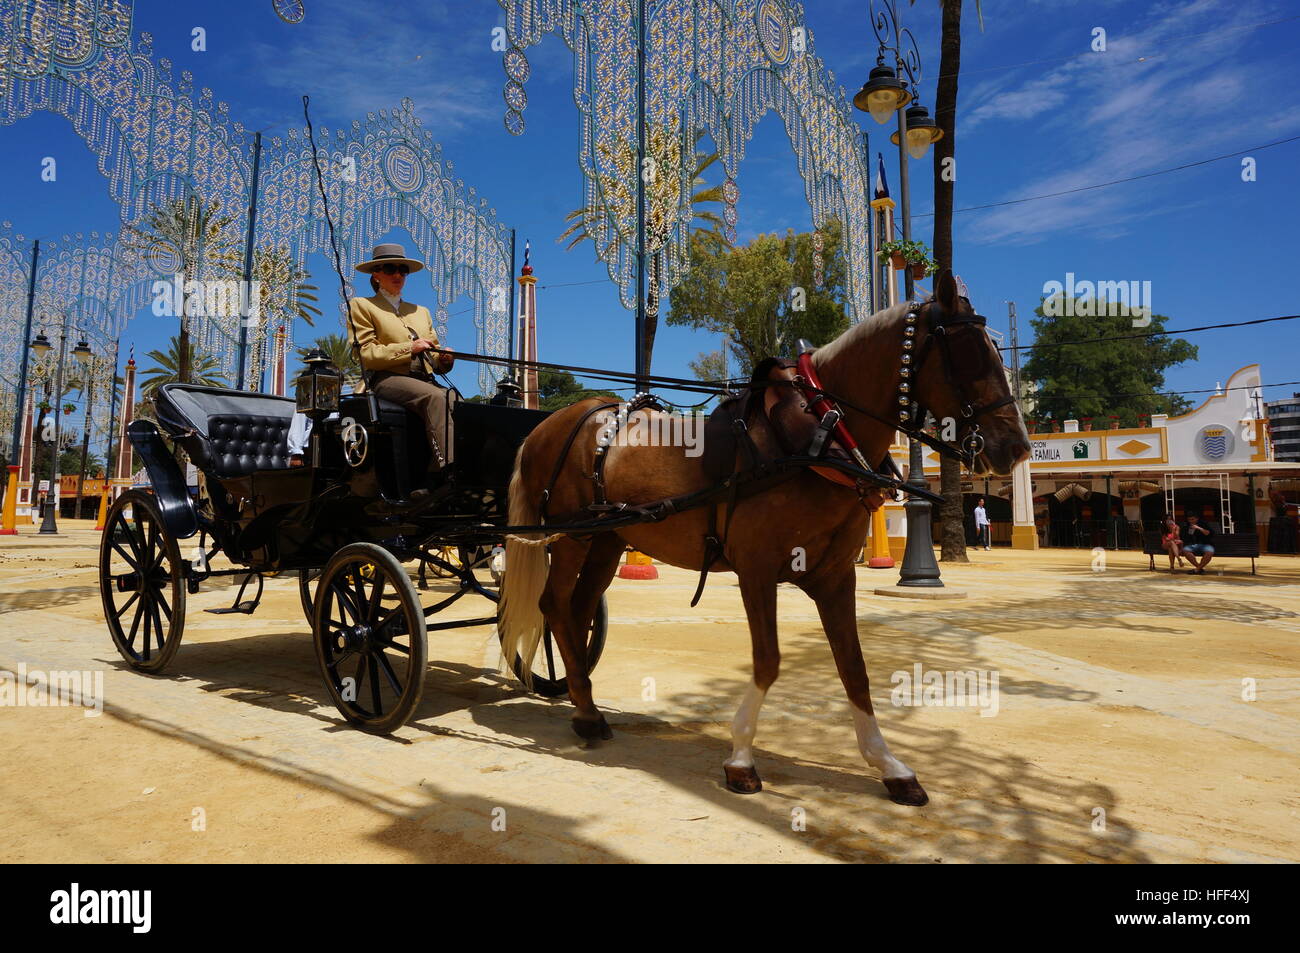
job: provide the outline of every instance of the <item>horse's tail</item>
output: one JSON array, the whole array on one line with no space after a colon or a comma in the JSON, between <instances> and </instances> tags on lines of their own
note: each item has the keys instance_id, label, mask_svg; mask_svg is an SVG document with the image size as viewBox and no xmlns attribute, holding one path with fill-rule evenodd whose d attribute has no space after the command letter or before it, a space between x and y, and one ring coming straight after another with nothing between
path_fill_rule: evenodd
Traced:
<instances>
[{"instance_id":1,"label":"horse's tail","mask_svg":"<svg viewBox=\"0 0 1300 953\"><path fill-rule=\"evenodd\" d=\"M545 620L539 604L549 573L548 543L552 537L530 534L536 540L509 533L506 538L505 570L498 613L498 629L501 639L503 662L507 669L512 666L517 655L524 661L521 667L525 684L531 683L531 664L544 631ZM511 526L538 525L540 520L540 506L528 488L522 472L526 448L520 448L509 487L508 521Z\"/></svg>"}]
</instances>

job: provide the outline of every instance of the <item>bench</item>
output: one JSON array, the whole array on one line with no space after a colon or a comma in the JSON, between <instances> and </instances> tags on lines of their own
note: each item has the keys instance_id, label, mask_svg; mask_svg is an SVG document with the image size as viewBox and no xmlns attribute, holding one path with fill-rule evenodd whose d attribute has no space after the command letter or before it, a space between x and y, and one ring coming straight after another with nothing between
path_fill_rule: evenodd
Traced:
<instances>
[{"instance_id":1,"label":"bench","mask_svg":"<svg viewBox=\"0 0 1300 953\"><path fill-rule=\"evenodd\" d=\"M1250 558L1252 566L1252 575L1256 574L1255 560L1260 556L1258 536L1254 533L1220 534L1215 535L1210 543L1215 549L1214 558ZM1161 547L1162 533L1158 531L1143 531L1143 553L1150 557L1149 569L1155 571L1155 556L1164 555L1166 551Z\"/></svg>"}]
</instances>

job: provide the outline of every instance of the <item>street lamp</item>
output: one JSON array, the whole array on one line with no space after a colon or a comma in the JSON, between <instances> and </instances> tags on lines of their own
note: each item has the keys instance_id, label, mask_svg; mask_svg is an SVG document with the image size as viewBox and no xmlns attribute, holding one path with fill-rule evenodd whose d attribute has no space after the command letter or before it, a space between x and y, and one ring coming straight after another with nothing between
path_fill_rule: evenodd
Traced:
<instances>
[{"instance_id":1,"label":"street lamp","mask_svg":"<svg viewBox=\"0 0 1300 953\"><path fill-rule=\"evenodd\" d=\"M59 352L55 380L55 428L51 466L51 483L43 506L44 510L40 534L58 534L55 507L60 477L59 458L61 447L61 420L64 391L63 372L67 346L67 314L61 318ZM40 357L45 357L53 347L42 329L30 343L30 348ZM80 338L74 347L73 353L79 364L83 364L94 355L85 338Z\"/></svg>"},{"instance_id":2,"label":"street lamp","mask_svg":"<svg viewBox=\"0 0 1300 953\"><path fill-rule=\"evenodd\" d=\"M897 118L897 131L889 138L899 149L900 177L900 208L904 241L911 241L910 184L907 156L923 159L931 144L942 138L943 131L937 127L925 107L916 102L921 78L921 60L912 31L901 26L896 0L871 0L870 17L872 28L878 43L877 64L853 101L856 107L869 113L877 123L887 122L892 114ZM931 505L920 497L910 497L904 505L907 518L907 541L898 585L902 587L931 588L943 587L931 537ZM908 484L921 489L928 489L923 470L923 451L919 441L910 438ZM904 270L905 294L909 302L915 297L911 267ZM893 59L892 67L885 62L891 54Z\"/></svg>"}]
</instances>

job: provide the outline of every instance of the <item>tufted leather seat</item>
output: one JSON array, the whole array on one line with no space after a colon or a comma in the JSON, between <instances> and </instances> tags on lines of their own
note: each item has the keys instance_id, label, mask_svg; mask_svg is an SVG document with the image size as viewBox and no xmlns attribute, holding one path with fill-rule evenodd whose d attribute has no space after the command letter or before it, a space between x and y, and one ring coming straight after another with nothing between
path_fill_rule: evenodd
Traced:
<instances>
[{"instance_id":1,"label":"tufted leather seat","mask_svg":"<svg viewBox=\"0 0 1300 953\"><path fill-rule=\"evenodd\" d=\"M259 470L288 468L287 438L294 411L294 400L269 395L196 385L168 384L161 388L156 401L159 422L188 453L198 468L220 478L243 477Z\"/></svg>"}]
</instances>

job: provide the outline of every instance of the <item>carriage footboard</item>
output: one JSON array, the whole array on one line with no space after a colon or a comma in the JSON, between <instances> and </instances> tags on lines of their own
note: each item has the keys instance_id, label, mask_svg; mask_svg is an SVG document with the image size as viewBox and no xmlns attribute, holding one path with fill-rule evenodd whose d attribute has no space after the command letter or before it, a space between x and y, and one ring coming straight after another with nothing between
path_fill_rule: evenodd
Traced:
<instances>
[{"instance_id":1,"label":"carriage footboard","mask_svg":"<svg viewBox=\"0 0 1300 953\"><path fill-rule=\"evenodd\" d=\"M169 533L177 539L191 538L199 528L198 517L182 471L172 452L168 449L155 425L148 420L135 420L128 426L128 435L132 445L143 461L151 482L164 524Z\"/></svg>"}]
</instances>

